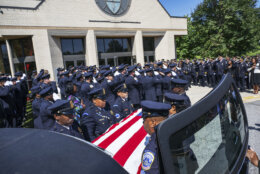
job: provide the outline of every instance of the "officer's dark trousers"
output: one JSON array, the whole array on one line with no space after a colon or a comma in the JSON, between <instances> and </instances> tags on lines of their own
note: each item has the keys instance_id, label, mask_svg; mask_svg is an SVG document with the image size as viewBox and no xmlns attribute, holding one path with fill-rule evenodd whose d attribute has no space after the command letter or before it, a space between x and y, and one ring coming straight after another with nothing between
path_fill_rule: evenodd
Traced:
<instances>
[{"instance_id":1,"label":"officer's dark trousers","mask_svg":"<svg viewBox=\"0 0 260 174\"><path fill-rule=\"evenodd\" d=\"M240 77L239 80L239 87L241 91L245 91L245 78L244 77Z\"/></svg>"},{"instance_id":2,"label":"officer's dark trousers","mask_svg":"<svg viewBox=\"0 0 260 174\"><path fill-rule=\"evenodd\" d=\"M199 81L200 85L204 87L205 85L205 80L204 75L199 75Z\"/></svg>"},{"instance_id":3,"label":"officer's dark trousers","mask_svg":"<svg viewBox=\"0 0 260 174\"><path fill-rule=\"evenodd\" d=\"M215 76L213 75L209 75L207 76L208 80L208 85L212 87L214 87L216 83L215 80Z\"/></svg>"},{"instance_id":4,"label":"officer's dark trousers","mask_svg":"<svg viewBox=\"0 0 260 174\"><path fill-rule=\"evenodd\" d=\"M196 75L192 75L193 84L196 85L198 84L197 76Z\"/></svg>"}]
</instances>

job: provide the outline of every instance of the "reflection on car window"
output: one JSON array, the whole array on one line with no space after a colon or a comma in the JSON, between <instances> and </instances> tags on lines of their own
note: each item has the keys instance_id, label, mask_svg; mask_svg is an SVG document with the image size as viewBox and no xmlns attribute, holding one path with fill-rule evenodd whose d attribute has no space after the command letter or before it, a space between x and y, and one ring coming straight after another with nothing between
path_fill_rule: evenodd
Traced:
<instances>
[{"instance_id":1,"label":"reflection on car window","mask_svg":"<svg viewBox=\"0 0 260 174\"><path fill-rule=\"evenodd\" d=\"M194 122L176 133L170 136L169 140L174 166L179 173L184 174L201 173L210 174L219 174L229 172L233 167L242 148L245 137L245 127L244 116L242 112L241 104L240 104L236 93L232 85L227 93L216 105Z\"/></svg>"}]
</instances>

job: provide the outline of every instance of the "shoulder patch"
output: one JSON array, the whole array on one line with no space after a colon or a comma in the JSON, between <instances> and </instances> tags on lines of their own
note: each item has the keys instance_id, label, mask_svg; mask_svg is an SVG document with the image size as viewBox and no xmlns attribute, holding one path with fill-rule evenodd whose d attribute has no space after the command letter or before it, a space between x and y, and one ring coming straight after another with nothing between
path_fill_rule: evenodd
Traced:
<instances>
[{"instance_id":1,"label":"shoulder patch","mask_svg":"<svg viewBox=\"0 0 260 174\"><path fill-rule=\"evenodd\" d=\"M120 118L120 114L116 113L118 114L115 114L115 116L118 120Z\"/></svg>"},{"instance_id":2,"label":"shoulder patch","mask_svg":"<svg viewBox=\"0 0 260 174\"><path fill-rule=\"evenodd\" d=\"M150 151L148 151L144 153L142 159L142 169L145 171L150 170L155 158L154 155L154 153Z\"/></svg>"}]
</instances>

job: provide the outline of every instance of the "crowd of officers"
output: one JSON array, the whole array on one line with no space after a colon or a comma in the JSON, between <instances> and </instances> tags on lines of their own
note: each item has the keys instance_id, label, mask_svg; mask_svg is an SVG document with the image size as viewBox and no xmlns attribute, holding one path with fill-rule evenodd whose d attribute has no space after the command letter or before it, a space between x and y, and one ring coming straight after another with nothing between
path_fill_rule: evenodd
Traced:
<instances>
[{"instance_id":1,"label":"crowd of officers","mask_svg":"<svg viewBox=\"0 0 260 174\"><path fill-rule=\"evenodd\" d=\"M57 68L57 82L50 80L50 75L47 70L42 70L38 73L34 71L32 77L32 87L28 92L26 76L21 72L15 73L15 77L11 79L8 75L0 74L0 127L20 127L24 118L26 110L26 104L28 95L32 100L32 108L34 119L34 128L50 130L70 135L90 141L94 140L102 134L112 125L119 122L134 111L141 108L143 109L144 125L145 128L149 127L147 120L153 117L173 115L191 106L190 98L185 94L191 85L209 86L214 87L222 78L225 73L231 73L241 91L245 91L246 88L250 89L255 85L251 83L251 74L252 60L257 58L224 58L220 56L216 59L211 59L191 60L187 59L178 61L174 60L168 61L161 61L145 64L143 68L140 64L132 65L122 64L116 67L111 67L107 65L97 67L92 65L88 67L84 66L61 68ZM149 153L144 152L142 162L143 164L142 169L146 169L151 168ZM150 132L148 128L146 132L152 135L154 131ZM146 148L156 148L152 145Z\"/></svg>"},{"instance_id":2,"label":"crowd of officers","mask_svg":"<svg viewBox=\"0 0 260 174\"><path fill-rule=\"evenodd\" d=\"M191 105L189 98L185 91L192 85L208 86L215 87L225 73L231 73L241 91L252 88L250 73L250 67L253 65L251 60L257 58L224 58L220 56L216 59L209 59L191 60L187 59L183 60L160 61L146 64L142 67L140 63L132 66L125 64L115 67L111 67L107 65L97 67L92 65L88 67L84 66L73 67L71 66L66 69L62 68L57 68L57 82L50 81L50 76L47 70L42 70L38 73L34 71L32 77L32 87L29 95L33 100L32 107L34 118L34 127L44 129L52 129L57 121L53 116L54 112L49 107L54 104L53 93L59 94L61 100L70 100L74 108L74 115L81 132L86 140L92 141L104 132L108 127L124 118L135 110L141 108L140 104L142 100L165 102L165 93L173 93L183 97L183 102L177 108L185 108ZM14 78L4 74L0 75L0 99L1 127L20 127L24 118L26 110L26 100L28 95L27 80L26 76L21 72L16 72Z\"/></svg>"}]
</instances>

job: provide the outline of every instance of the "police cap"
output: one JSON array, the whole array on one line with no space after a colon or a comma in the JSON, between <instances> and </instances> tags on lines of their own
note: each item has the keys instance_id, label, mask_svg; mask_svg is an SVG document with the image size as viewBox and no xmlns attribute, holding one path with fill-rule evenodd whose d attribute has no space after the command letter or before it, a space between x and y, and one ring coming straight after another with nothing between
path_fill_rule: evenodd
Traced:
<instances>
[{"instance_id":1,"label":"police cap","mask_svg":"<svg viewBox=\"0 0 260 174\"><path fill-rule=\"evenodd\" d=\"M130 72L134 71L136 68L135 66L131 66L129 67L128 67L127 71Z\"/></svg>"},{"instance_id":2,"label":"police cap","mask_svg":"<svg viewBox=\"0 0 260 174\"><path fill-rule=\"evenodd\" d=\"M45 79L49 79L50 78L50 74L46 74L42 76L43 81Z\"/></svg>"},{"instance_id":3,"label":"police cap","mask_svg":"<svg viewBox=\"0 0 260 174\"><path fill-rule=\"evenodd\" d=\"M24 75L23 74L20 70L20 72L16 72L15 75L16 77L20 77Z\"/></svg>"},{"instance_id":4,"label":"police cap","mask_svg":"<svg viewBox=\"0 0 260 174\"><path fill-rule=\"evenodd\" d=\"M188 81L180 79L173 79L171 80L172 88L177 87L185 87L188 83Z\"/></svg>"},{"instance_id":5,"label":"police cap","mask_svg":"<svg viewBox=\"0 0 260 174\"><path fill-rule=\"evenodd\" d=\"M42 89L39 94L39 96L40 94L42 98L43 97L48 96L53 94L53 91L52 87L48 87L43 89Z\"/></svg>"},{"instance_id":6,"label":"police cap","mask_svg":"<svg viewBox=\"0 0 260 174\"><path fill-rule=\"evenodd\" d=\"M176 94L170 93L166 93L164 94L165 98L165 103L167 103L171 105L184 105L184 102L186 98L184 96Z\"/></svg>"},{"instance_id":7,"label":"police cap","mask_svg":"<svg viewBox=\"0 0 260 174\"><path fill-rule=\"evenodd\" d=\"M105 100L105 89L101 88L97 88L95 89L94 89L88 93L91 98L92 99L96 99L97 98L98 99Z\"/></svg>"},{"instance_id":8,"label":"police cap","mask_svg":"<svg viewBox=\"0 0 260 174\"><path fill-rule=\"evenodd\" d=\"M51 111L52 114L57 114L68 115L72 115L74 112L74 106L72 102L68 100L57 100L57 101L47 108L47 109Z\"/></svg>"},{"instance_id":9,"label":"police cap","mask_svg":"<svg viewBox=\"0 0 260 174\"><path fill-rule=\"evenodd\" d=\"M152 72L154 70L152 68L148 68L147 70L146 68L146 72Z\"/></svg>"},{"instance_id":10,"label":"police cap","mask_svg":"<svg viewBox=\"0 0 260 174\"><path fill-rule=\"evenodd\" d=\"M93 75L93 73L91 72L87 72L89 73L84 73L84 77L87 78L94 76Z\"/></svg>"},{"instance_id":11,"label":"police cap","mask_svg":"<svg viewBox=\"0 0 260 174\"><path fill-rule=\"evenodd\" d=\"M0 77L0 82L2 82L7 81L7 77Z\"/></svg>"},{"instance_id":12,"label":"police cap","mask_svg":"<svg viewBox=\"0 0 260 174\"><path fill-rule=\"evenodd\" d=\"M111 75L112 77L112 70L109 70L105 72L104 75L105 77Z\"/></svg>"},{"instance_id":13,"label":"police cap","mask_svg":"<svg viewBox=\"0 0 260 174\"><path fill-rule=\"evenodd\" d=\"M37 85L37 86L32 87L31 89L31 93L34 94L39 94L40 90L41 92L41 87Z\"/></svg>"},{"instance_id":14,"label":"police cap","mask_svg":"<svg viewBox=\"0 0 260 174\"><path fill-rule=\"evenodd\" d=\"M169 113L170 108L171 110L171 105L164 103L157 102L151 101L143 101L141 102L142 110L142 116L144 119L150 117L160 117L160 116L164 117L168 117Z\"/></svg>"},{"instance_id":15,"label":"police cap","mask_svg":"<svg viewBox=\"0 0 260 174\"><path fill-rule=\"evenodd\" d=\"M128 90L126 84L124 83L125 84L121 84L117 86L114 90L115 93L120 92L124 92L122 93L128 92Z\"/></svg>"}]
</instances>

